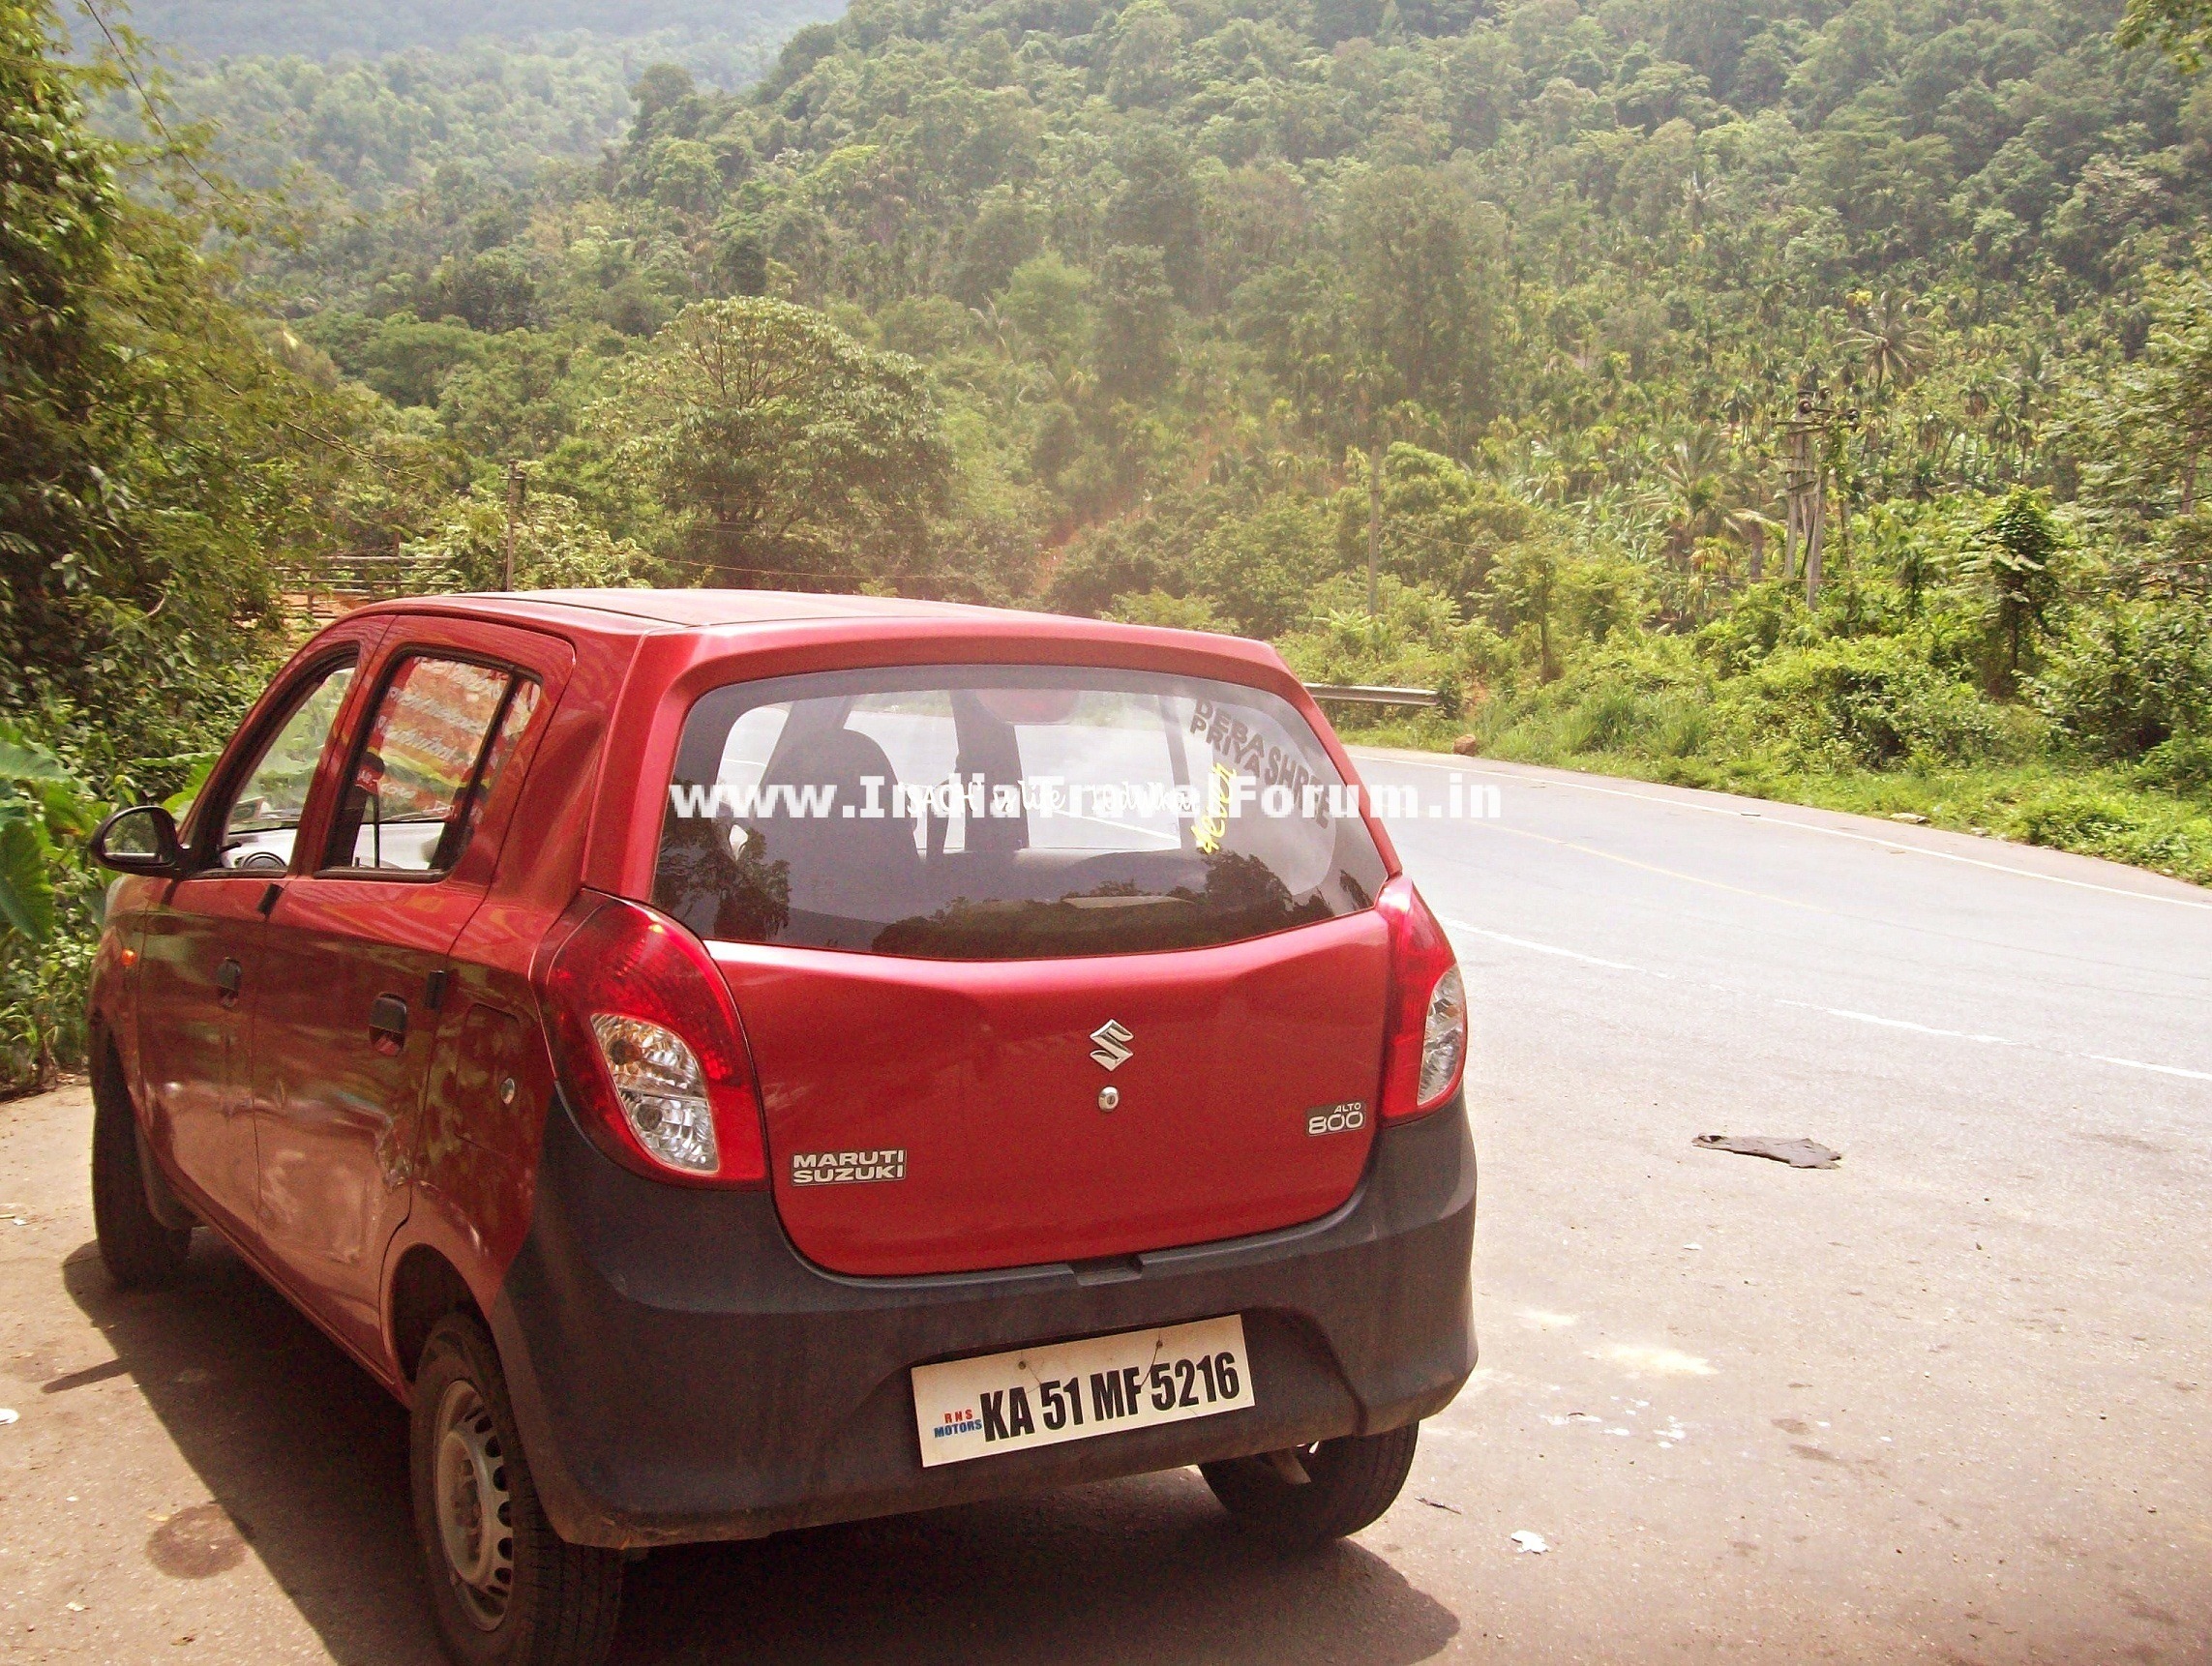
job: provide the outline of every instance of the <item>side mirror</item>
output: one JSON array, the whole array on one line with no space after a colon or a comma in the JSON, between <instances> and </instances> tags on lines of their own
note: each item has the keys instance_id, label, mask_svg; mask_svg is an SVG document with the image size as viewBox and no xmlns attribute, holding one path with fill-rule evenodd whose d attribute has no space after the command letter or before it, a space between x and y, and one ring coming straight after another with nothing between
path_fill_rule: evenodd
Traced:
<instances>
[{"instance_id":1,"label":"side mirror","mask_svg":"<svg viewBox=\"0 0 2212 1666\"><path fill-rule=\"evenodd\" d=\"M183 873L184 853L174 819L166 809L157 805L140 805L114 812L101 825L90 840L89 852L94 860L112 870L127 875L172 877Z\"/></svg>"}]
</instances>

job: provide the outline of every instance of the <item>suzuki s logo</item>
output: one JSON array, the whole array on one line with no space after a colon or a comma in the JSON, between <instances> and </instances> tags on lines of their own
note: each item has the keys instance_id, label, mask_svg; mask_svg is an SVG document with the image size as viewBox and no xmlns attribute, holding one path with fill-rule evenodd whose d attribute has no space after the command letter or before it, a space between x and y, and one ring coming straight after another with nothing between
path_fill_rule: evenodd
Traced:
<instances>
[{"instance_id":1,"label":"suzuki s logo","mask_svg":"<svg viewBox=\"0 0 2212 1666\"><path fill-rule=\"evenodd\" d=\"M1133 1032L1118 1022L1111 1020L1091 1034L1090 1039L1097 1044L1089 1056L1110 1073L1134 1056L1126 1044L1133 1039Z\"/></svg>"}]
</instances>

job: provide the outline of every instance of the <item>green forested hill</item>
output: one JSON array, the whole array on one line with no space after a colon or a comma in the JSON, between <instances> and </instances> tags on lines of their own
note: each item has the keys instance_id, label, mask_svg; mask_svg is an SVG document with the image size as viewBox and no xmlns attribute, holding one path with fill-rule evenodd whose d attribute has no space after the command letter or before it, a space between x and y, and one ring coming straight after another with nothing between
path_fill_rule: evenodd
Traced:
<instances>
[{"instance_id":1,"label":"green forested hill","mask_svg":"<svg viewBox=\"0 0 2212 1666\"><path fill-rule=\"evenodd\" d=\"M636 73L616 47L586 41L565 42L553 50L478 42L441 51L419 48L375 60L253 56L204 63L191 59L168 69L164 85L175 118L206 126L215 155L228 175L253 191L284 191L302 206L320 204L331 214L382 209L396 193L427 184L440 166L453 162L475 177L526 188L558 164L594 161L622 132L632 111L627 87ZM110 92L100 112L110 130L146 136L138 95L128 86ZM773 40L754 43L747 55L772 62Z\"/></svg>"},{"instance_id":2,"label":"green forested hill","mask_svg":"<svg viewBox=\"0 0 2212 1666\"><path fill-rule=\"evenodd\" d=\"M1853 418L1829 450L1848 517L1831 526L1832 564L1872 579L1876 542L1965 517L1978 499L2025 482L2094 517L2105 558L2154 559L2180 477L2124 469L2083 400L2118 393L2188 272L2205 211L2212 103L2153 53L2113 48L2115 7L2023 0L1867 0L1754 7L1744 0L1566 0L1103 6L868 4L796 36L761 88L720 95L651 74L630 140L605 169L486 213L484 177L447 178L385 224L271 273L315 339L473 450L589 475L604 448L580 439L608 339L515 429L485 422L474 391L604 327L638 342L692 301L759 290L824 310L857 338L930 364L959 446L963 509L913 560L945 584L1100 608L1130 594L1270 633L1288 627L1363 536L1362 451L1402 441L1385 495L1417 491L1421 514L1384 514L1385 569L1498 626L1495 557L1535 538L1619 570L1643 615L1684 630L1721 611L1778 540L1780 418L1816 379ZM797 557L754 542L689 553L764 570ZM603 509L641 534L651 509L604 487Z\"/></svg>"},{"instance_id":3,"label":"green forested hill","mask_svg":"<svg viewBox=\"0 0 2212 1666\"><path fill-rule=\"evenodd\" d=\"M260 271L302 337L400 405L458 480L510 461L680 580L889 585L1259 633L1319 675L1439 685L1486 746L1807 794L1830 788L2212 873L2212 827L2170 839L2161 800L2116 812L2096 791L2202 790L2212 681L2204 599L2212 526L2196 493L2212 356L2200 248L2212 200L2212 94L2151 49L2115 46L2112 0L1265 0L1236 7L1200 0L871 0L795 34L759 86L720 93L665 65L638 77L636 120L605 164L517 188L493 168L454 166L400 204ZM732 340L773 358L791 322L765 300L810 308L865 357L805 398L882 397L942 437L942 478L882 480L825 515L789 484L821 475L763 463L811 442L788 405L682 416L668 386ZM1820 483L1824 582L1811 597L1787 535L1793 422L1799 484ZM2017 776L2104 766L2097 790L2031 813ZM2015 773L1948 802L1927 780L1983 766ZM395 505L404 535L435 545L440 511ZM1366 608L1371 525L1380 608Z\"/></svg>"},{"instance_id":4,"label":"green forested hill","mask_svg":"<svg viewBox=\"0 0 2212 1666\"><path fill-rule=\"evenodd\" d=\"M449 162L475 175L521 186L563 163L596 160L631 118L630 85L651 62L676 62L706 83L736 88L756 80L789 34L830 10L827 0L763 0L709 5L691 0L463 0L456 4L347 7L318 0L150 0L130 11L104 3L103 18L134 28L151 55L170 121L203 126L221 166L254 191L284 190L297 204L321 203L332 211L378 209L394 192L421 186ZM137 138L148 136L137 88L114 88L97 111L103 127ZM105 45L96 23L83 15L66 19L86 45Z\"/></svg>"},{"instance_id":5,"label":"green forested hill","mask_svg":"<svg viewBox=\"0 0 2212 1666\"><path fill-rule=\"evenodd\" d=\"M380 56L421 47L446 49L472 39L525 42L580 30L614 40L665 36L686 41L783 33L821 16L829 8L803 0L374 0L368 4L344 4L337 0L137 0L129 13L131 22L147 37L207 58L240 55Z\"/></svg>"},{"instance_id":6,"label":"green forested hill","mask_svg":"<svg viewBox=\"0 0 2212 1666\"><path fill-rule=\"evenodd\" d=\"M180 652L252 675L239 641L281 642L289 573L441 586L496 582L513 493L523 580L871 586L1268 636L1309 677L1435 687L1443 714L1376 733L1924 817L2212 878L2212 520L2198 477L2212 431L2212 79L2114 38L2119 0L871 0L793 33L758 82L699 56L719 11L684 3L339 8L145 1L138 27L264 54L176 71L171 140L207 117L207 156L80 147L94 174L135 181L110 211L160 261L104 256L76 316L137 341L148 303L117 285L158 269L152 317L206 312L223 382L171 332L180 389L137 454L98 378L144 404L164 362L86 338L75 416L24 427L17 501L68 502L93 531L9 529L0 621L32 655L0 689L0 717L127 782L170 784L185 737L211 738L237 692L224 681L95 724L84 693L184 575L194 581ZM144 509L189 485L196 423L241 461L201 518ZM241 206L214 171L222 158L257 184L310 164L288 223ZM103 498L80 465L155 470L130 496ZM2202 44L2203 0L2142 0ZM112 74L83 84L113 119L137 94ZM11 28L45 29L44 0L0 0ZM599 33L453 45L513 25ZM92 649L9 621L76 618ZM215 385L254 388L261 404L206 409ZM165 219L139 217L151 177L176 198Z\"/></svg>"}]
</instances>

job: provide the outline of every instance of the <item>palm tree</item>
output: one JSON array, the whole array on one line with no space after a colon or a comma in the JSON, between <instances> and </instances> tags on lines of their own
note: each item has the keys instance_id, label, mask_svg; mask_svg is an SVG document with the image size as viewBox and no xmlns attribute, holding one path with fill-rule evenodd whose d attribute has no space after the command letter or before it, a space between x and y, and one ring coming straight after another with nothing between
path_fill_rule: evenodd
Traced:
<instances>
[{"instance_id":1,"label":"palm tree","mask_svg":"<svg viewBox=\"0 0 2212 1666\"><path fill-rule=\"evenodd\" d=\"M1899 291L1887 289L1862 312L1860 324L1847 340L1852 350L1868 367L1878 398L1889 385L1904 386L1925 367L1933 345L1928 328L1915 316L1913 300Z\"/></svg>"},{"instance_id":2,"label":"palm tree","mask_svg":"<svg viewBox=\"0 0 2212 1666\"><path fill-rule=\"evenodd\" d=\"M1720 414L1739 434L1745 431L1761 411L1762 403L1753 388L1743 382L1736 382L1720 406Z\"/></svg>"},{"instance_id":3,"label":"palm tree","mask_svg":"<svg viewBox=\"0 0 2212 1666\"><path fill-rule=\"evenodd\" d=\"M1718 532L1722 524L1724 448L1716 431L1701 427L1674 444L1657 465L1664 487L1660 512L1663 543L1670 558L1685 566L1700 542Z\"/></svg>"}]
</instances>

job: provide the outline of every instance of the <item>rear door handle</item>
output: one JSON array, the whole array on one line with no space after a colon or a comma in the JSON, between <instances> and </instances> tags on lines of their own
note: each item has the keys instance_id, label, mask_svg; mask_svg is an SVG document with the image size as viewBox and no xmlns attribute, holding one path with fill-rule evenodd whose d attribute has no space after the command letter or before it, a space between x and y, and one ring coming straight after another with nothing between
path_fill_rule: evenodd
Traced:
<instances>
[{"instance_id":1,"label":"rear door handle","mask_svg":"<svg viewBox=\"0 0 2212 1666\"><path fill-rule=\"evenodd\" d=\"M378 997L372 1005L369 1022L369 1031L372 1044L380 1052L395 1056L404 1047L408 1022L408 1008L404 998L387 994Z\"/></svg>"},{"instance_id":2,"label":"rear door handle","mask_svg":"<svg viewBox=\"0 0 2212 1666\"><path fill-rule=\"evenodd\" d=\"M241 965L235 958L226 958L219 966L214 976L219 999L224 1005L235 1004L242 991L243 969Z\"/></svg>"}]
</instances>

